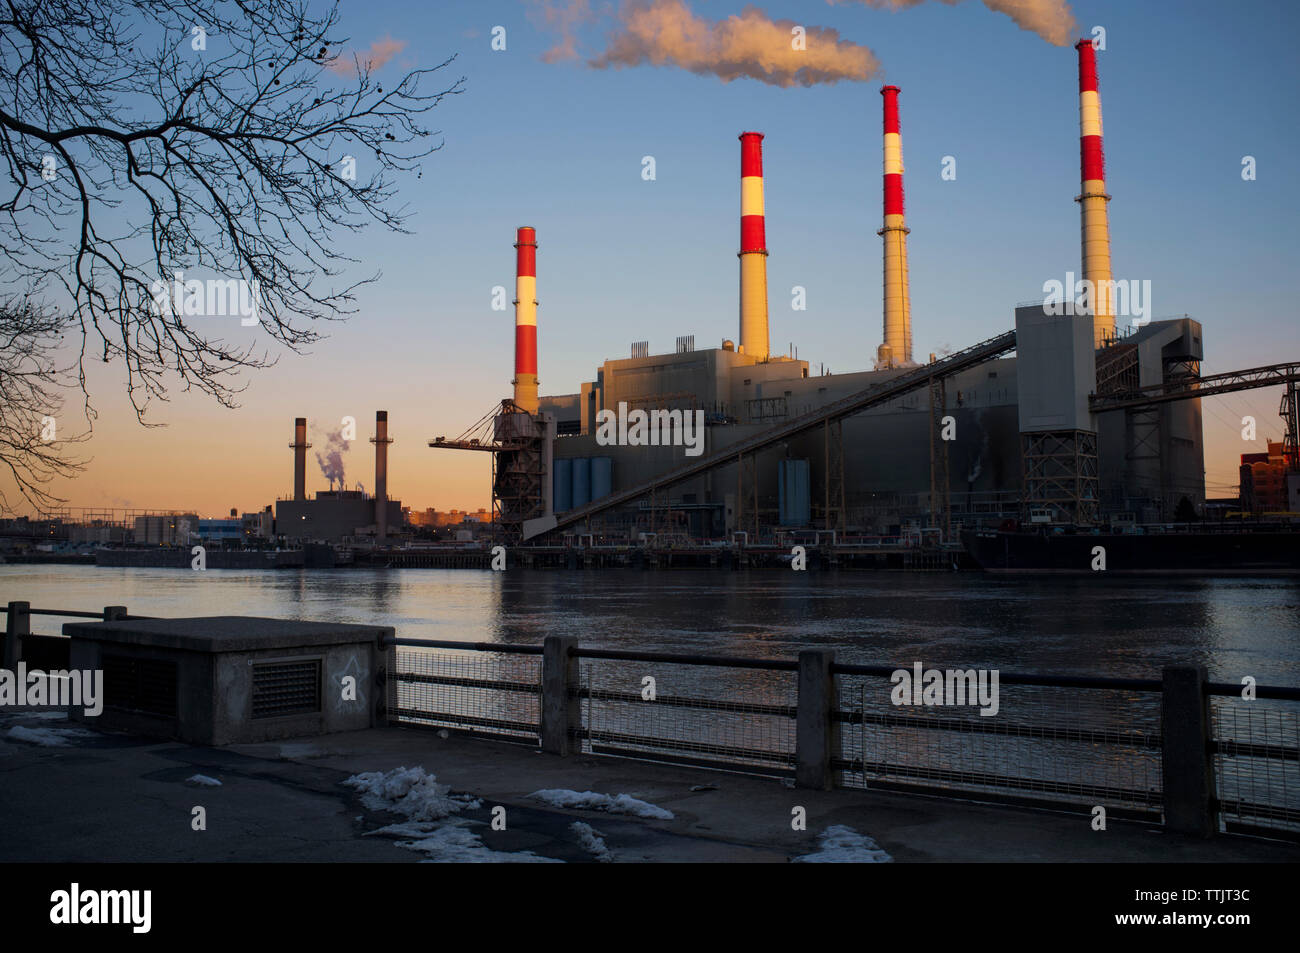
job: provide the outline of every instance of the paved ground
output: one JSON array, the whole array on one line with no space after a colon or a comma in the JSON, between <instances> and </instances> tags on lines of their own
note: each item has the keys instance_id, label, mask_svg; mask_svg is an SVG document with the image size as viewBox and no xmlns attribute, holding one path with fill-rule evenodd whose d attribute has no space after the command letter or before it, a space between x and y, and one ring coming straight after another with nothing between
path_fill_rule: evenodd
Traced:
<instances>
[{"instance_id":1,"label":"paved ground","mask_svg":"<svg viewBox=\"0 0 1300 953\"><path fill-rule=\"evenodd\" d=\"M783 862L818 849L817 835L831 825L845 825L872 838L898 862L1033 861L1149 862L1153 861L1300 862L1300 846L1234 837L1195 841L1112 819L1106 832L1093 832L1087 817L968 804L948 800L852 791L814 792L790 789L778 781L614 759L556 758L523 747L415 729L374 730L289 742L213 749L96 732L61 737L66 746L48 747L21 740L10 729L69 728L46 713L12 710L0 713L0 861L418 861L431 855L398 846L398 840L365 834L402 818L367 808L343 780L358 772L420 766L457 792L473 793L482 803L448 823L491 850L580 862L592 860L570 825L583 820L599 831L618 862L702 861ZM628 794L673 812L674 820L648 820L589 811L553 809L526 796L543 787ZM807 831L793 831L790 818L796 805L807 811ZM492 807L505 806L507 830L491 831ZM205 807L207 830L192 831L193 807ZM221 780L220 787L200 786L187 780L197 773Z\"/></svg>"}]
</instances>

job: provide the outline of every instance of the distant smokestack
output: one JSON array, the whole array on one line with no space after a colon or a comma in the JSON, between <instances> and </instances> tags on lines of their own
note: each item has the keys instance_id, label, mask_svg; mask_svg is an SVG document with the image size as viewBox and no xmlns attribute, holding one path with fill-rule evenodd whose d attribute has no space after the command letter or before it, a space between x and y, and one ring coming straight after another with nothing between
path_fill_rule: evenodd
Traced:
<instances>
[{"instance_id":1,"label":"distant smokestack","mask_svg":"<svg viewBox=\"0 0 1300 953\"><path fill-rule=\"evenodd\" d=\"M289 445L294 451L294 501L302 501L306 499L305 485L306 463L306 450L312 445L307 442L307 418L295 418L294 442Z\"/></svg>"},{"instance_id":2,"label":"distant smokestack","mask_svg":"<svg viewBox=\"0 0 1300 953\"><path fill-rule=\"evenodd\" d=\"M902 147L898 107L899 86L882 87L883 105L883 149L884 225L877 233L883 237L884 271L883 302L883 341L878 350L878 365L885 367L911 363L912 340L906 238L910 230L905 226Z\"/></svg>"},{"instance_id":3,"label":"distant smokestack","mask_svg":"<svg viewBox=\"0 0 1300 953\"><path fill-rule=\"evenodd\" d=\"M1102 117L1097 75L1095 51L1091 40L1085 39L1077 42L1079 81L1081 149L1081 193L1076 199L1081 205L1082 266L1083 276L1093 290L1092 304L1095 344L1099 347L1106 338L1113 338L1115 331L1114 303L1112 299L1110 247L1107 204L1111 198L1105 187ZM1067 297L1072 297L1073 289L1066 289Z\"/></svg>"},{"instance_id":4,"label":"distant smokestack","mask_svg":"<svg viewBox=\"0 0 1300 953\"><path fill-rule=\"evenodd\" d=\"M514 390L514 402L521 408L531 414L537 413L539 405L538 396L537 355L536 242L535 228L522 226L517 229L517 241L514 246L517 250L515 363Z\"/></svg>"},{"instance_id":5,"label":"distant smokestack","mask_svg":"<svg viewBox=\"0 0 1300 953\"><path fill-rule=\"evenodd\" d=\"M758 361L766 361L769 355L769 343L765 227L762 157L763 133L745 132L739 135L741 146L741 216L740 267L740 350Z\"/></svg>"},{"instance_id":6,"label":"distant smokestack","mask_svg":"<svg viewBox=\"0 0 1300 953\"><path fill-rule=\"evenodd\" d=\"M372 441L375 445L375 492L374 496L377 539L386 539L387 529L387 445L392 442L388 436L386 411L381 410L376 412L376 434Z\"/></svg>"}]
</instances>

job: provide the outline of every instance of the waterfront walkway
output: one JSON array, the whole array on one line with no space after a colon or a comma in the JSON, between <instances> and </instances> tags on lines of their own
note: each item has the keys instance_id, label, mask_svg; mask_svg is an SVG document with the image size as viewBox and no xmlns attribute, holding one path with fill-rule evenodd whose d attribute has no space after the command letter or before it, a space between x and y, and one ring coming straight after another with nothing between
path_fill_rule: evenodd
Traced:
<instances>
[{"instance_id":1,"label":"waterfront walkway","mask_svg":"<svg viewBox=\"0 0 1300 953\"><path fill-rule=\"evenodd\" d=\"M457 792L473 793L482 804L459 814L485 847L497 852L528 853L572 862L593 860L570 826L580 820L598 830L617 861L784 862L818 850L818 835L833 824L870 836L897 862L1036 861L1135 862L1167 861L1300 862L1300 845L1225 836L1198 842L1138 824L1112 820L1105 832L1092 831L1088 817L858 791L816 792L786 788L780 781L617 759L548 756L529 748L411 728L377 729L288 742L208 748L77 729L45 712L0 708L0 861L418 861L429 855L365 833L402 819L364 806L356 791L340 783L358 772L420 766ZM672 812L673 820L655 820L552 807L527 797L536 790L553 788L631 795ZM791 830L791 810L798 805L807 810L807 832ZM492 807L505 805L507 830L491 831ZM192 831L193 807L205 807L207 830ZM197 774L221 781L218 787L188 780Z\"/></svg>"}]
</instances>

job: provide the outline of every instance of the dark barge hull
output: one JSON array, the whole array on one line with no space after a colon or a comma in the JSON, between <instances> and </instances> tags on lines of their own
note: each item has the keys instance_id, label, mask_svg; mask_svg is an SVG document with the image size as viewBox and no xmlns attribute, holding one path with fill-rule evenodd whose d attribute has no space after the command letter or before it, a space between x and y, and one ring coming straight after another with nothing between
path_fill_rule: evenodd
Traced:
<instances>
[{"instance_id":1,"label":"dark barge hull","mask_svg":"<svg viewBox=\"0 0 1300 953\"><path fill-rule=\"evenodd\" d=\"M1094 547L1105 547L1105 574L1117 575L1260 576L1300 576L1300 531L1243 531L1183 532L1133 534L1070 532L1064 533L1005 531L990 532L964 531L961 539L968 553L983 571L998 574L1049 575L1094 575Z\"/></svg>"}]
</instances>

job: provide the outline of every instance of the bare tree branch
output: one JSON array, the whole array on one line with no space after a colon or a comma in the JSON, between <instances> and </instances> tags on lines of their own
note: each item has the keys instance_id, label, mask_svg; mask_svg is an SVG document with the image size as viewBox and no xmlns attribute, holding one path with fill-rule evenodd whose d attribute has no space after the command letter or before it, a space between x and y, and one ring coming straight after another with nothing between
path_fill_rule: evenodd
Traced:
<instances>
[{"instance_id":1,"label":"bare tree branch","mask_svg":"<svg viewBox=\"0 0 1300 953\"><path fill-rule=\"evenodd\" d=\"M172 380L234 407L244 369L269 366L272 341L227 341L235 321L185 320L194 313L170 285L175 277L240 282L253 291L261 332L295 351L319 339L318 321L337 319L355 311L355 291L379 273L334 284L355 261L340 249L339 239L369 224L403 232L407 212L394 204L398 176L420 173L420 160L441 147L420 121L446 97L462 92L463 78L433 93L424 88L452 59L383 84L357 59L349 80L335 72L346 38L335 36L339 8L318 12L304 0L0 0L0 295L56 297L80 336L76 377L93 420L85 370L87 360L124 361L129 398L141 423L152 400L164 400Z\"/></svg>"},{"instance_id":2,"label":"bare tree branch","mask_svg":"<svg viewBox=\"0 0 1300 953\"><path fill-rule=\"evenodd\" d=\"M69 433L69 422L62 417L63 390L73 381L68 369L57 366L55 353L70 322L50 309L14 300L0 301L0 471L7 471L21 497L41 512L65 501L49 493L47 486L55 477L73 476L86 462L66 455L68 445L85 440L90 432ZM17 500L10 500L0 485L0 512L12 512Z\"/></svg>"}]
</instances>

